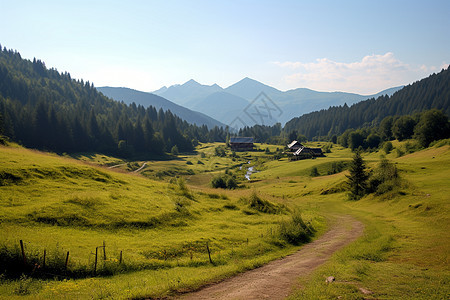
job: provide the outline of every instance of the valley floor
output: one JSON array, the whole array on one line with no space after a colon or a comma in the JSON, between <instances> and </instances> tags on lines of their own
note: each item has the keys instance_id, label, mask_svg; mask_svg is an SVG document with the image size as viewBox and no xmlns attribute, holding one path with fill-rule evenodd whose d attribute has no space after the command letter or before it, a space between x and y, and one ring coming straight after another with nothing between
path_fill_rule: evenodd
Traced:
<instances>
[{"instance_id":1,"label":"valley floor","mask_svg":"<svg viewBox=\"0 0 450 300\"><path fill-rule=\"evenodd\" d=\"M178 297L194 299L215 297L245 299L257 298L322 299L450 299L450 293L450 200L450 145L445 141L435 146L399 157L395 153L373 152L363 156L371 170L376 167L382 155L392 161L400 172L402 183L398 189L379 195L371 194L358 201L349 201L343 186L347 170L334 171L336 165L345 166L352 158L352 152L336 145L323 158L291 162L285 158L273 159L277 145L259 145L269 151L241 153L234 157L229 153L223 157L216 157L214 149L220 144L202 144L195 154L182 155L171 161L126 162L100 155L80 156L80 160L28 150L17 146L0 147L0 248L2 264L12 262L24 270L23 275L9 270L0 276L0 299L136 299ZM306 224L317 230L312 242L302 246L291 245L281 238L280 224L289 220L292 213L299 210ZM18 240L23 240L27 259L36 263L36 268L42 267L43 252L47 253L47 268L54 266L57 276L35 276L40 269L28 269L24 266ZM217 175L236 176L241 187L233 190L210 188L210 180ZM253 166L256 171L248 182L244 178L246 168ZM329 284L324 281L331 275L337 279ZM404 143L394 142L394 147L404 149ZM69 251L70 256L64 270L65 257ZM318 174L311 175L314 167Z\"/></svg>"}]
</instances>

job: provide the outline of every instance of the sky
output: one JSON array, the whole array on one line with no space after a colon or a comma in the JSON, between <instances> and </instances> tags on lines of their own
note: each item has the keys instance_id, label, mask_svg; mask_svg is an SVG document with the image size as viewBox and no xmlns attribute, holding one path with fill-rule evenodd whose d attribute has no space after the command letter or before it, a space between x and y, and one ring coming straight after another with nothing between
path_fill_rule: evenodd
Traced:
<instances>
[{"instance_id":1,"label":"sky","mask_svg":"<svg viewBox=\"0 0 450 300\"><path fill-rule=\"evenodd\" d=\"M149 92L164 86L183 83L191 79L209 85L216 83L225 88L247 76L284 91L296 88L308 88L320 91L342 91L369 95L391 87L409 84L447 67L450 62L450 0L408 1L399 0L379 1L233 1L170 1L134 1L98 1L0 0L0 45L20 52L23 58L31 59L35 58L43 60L47 67L70 73L73 78L93 82L95 86L120 86Z\"/></svg>"}]
</instances>

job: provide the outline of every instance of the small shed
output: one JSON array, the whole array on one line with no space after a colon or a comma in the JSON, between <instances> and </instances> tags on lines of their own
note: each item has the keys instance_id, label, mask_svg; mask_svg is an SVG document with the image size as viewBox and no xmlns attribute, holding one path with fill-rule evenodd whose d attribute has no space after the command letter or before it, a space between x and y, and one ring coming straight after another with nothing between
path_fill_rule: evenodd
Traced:
<instances>
[{"instance_id":1,"label":"small shed","mask_svg":"<svg viewBox=\"0 0 450 300\"><path fill-rule=\"evenodd\" d=\"M253 144L253 137L231 137L230 140L230 146L232 151L249 151L253 150L254 145Z\"/></svg>"},{"instance_id":2,"label":"small shed","mask_svg":"<svg viewBox=\"0 0 450 300\"><path fill-rule=\"evenodd\" d=\"M295 140L293 141L289 144L287 146L290 151L293 152L297 151L300 148L304 146L299 142Z\"/></svg>"}]
</instances>

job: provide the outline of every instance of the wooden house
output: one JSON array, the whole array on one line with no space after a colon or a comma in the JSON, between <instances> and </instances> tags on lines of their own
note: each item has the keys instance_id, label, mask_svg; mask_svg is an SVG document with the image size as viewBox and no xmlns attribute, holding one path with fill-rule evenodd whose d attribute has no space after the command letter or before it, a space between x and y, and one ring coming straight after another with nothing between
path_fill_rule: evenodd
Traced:
<instances>
[{"instance_id":1,"label":"wooden house","mask_svg":"<svg viewBox=\"0 0 450 300\"><path fill-rule=\"evenodd\" d=\"M232 151L252 151L254 146L253 143L253 137L231 137L230 140L230 146Z\"/></svg>"},{"instance_id":2,"label":"wooden house","mask_svg":"<svg viewBox=\"0 0 450 300\"><path fill-rule=\"evenodd\" d=\"M324 156L324 155L321 148L311 148L303 146L293 153L292 160L298 160L303 159L314 158Z\"/></svg>"},{"instance_id":3,"label":"wooden house","mask_svg":"<svg viewBox=\"0 0 450 300\"><path fill-rule=\"evenodd\" d=\"M304 146L299 142L295 140L293 141L289 144L287 145L288 149L292 152L295 152L296 151L302 147Z\"/></svg>"}]
</instances>

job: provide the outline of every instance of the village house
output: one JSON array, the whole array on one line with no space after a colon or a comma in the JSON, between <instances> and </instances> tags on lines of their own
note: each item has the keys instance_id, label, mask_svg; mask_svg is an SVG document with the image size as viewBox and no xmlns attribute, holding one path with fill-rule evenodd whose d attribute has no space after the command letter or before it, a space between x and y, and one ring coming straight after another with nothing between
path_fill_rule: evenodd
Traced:
<instances>
[{"instance_id":1,"label":"village house","mask_svg":"<svg viewBox=\"0 0 450 300\"><path fill-rule=\"evenodd\" d=\"M297 147L297 145L301 145L293 152L293 154L290 159L293 160L299 160L303 159L314 158L324 156L323 152L321 148L314 148L306 147L302 145L296 141L294 141L288 145L288 148L291 149L294 147Z\"/></svg>"},{"instance_id":2,"label":"village house","mask_svg":"<svg viewBox=\"0 0 450 300\"><path fill-rule=\"evenodd\" d=\"M299 142L295 140L293 141L289 144L287 146L290 151L293 152L297 151L300 148L304 146Z\"/></svg>"},{"instance_id":3,"label":"village house","mask_svg":"<svg viewBox=\"0 0 450 300\"><path fill-rule=\"evenodd\" d=\"M232 151L252 151L254 146L253 143L253 137L231 137L230 140L230 146Z\"/></svg>"}]
</instances>

